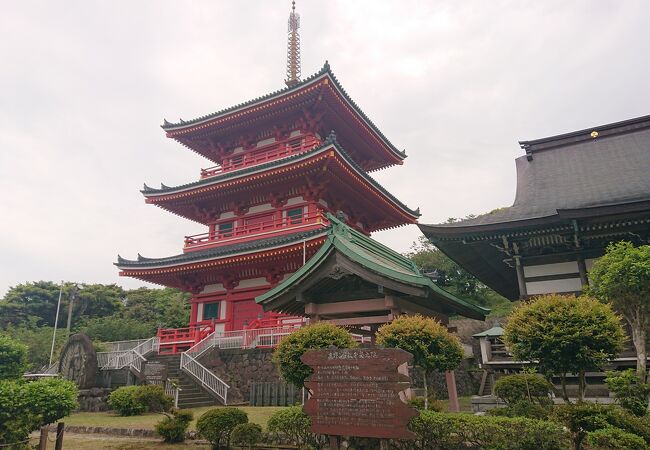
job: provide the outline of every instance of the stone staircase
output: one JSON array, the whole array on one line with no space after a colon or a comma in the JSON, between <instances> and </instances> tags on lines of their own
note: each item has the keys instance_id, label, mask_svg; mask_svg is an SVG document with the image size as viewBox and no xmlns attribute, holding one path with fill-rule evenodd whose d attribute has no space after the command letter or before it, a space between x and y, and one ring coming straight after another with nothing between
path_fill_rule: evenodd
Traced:
<instances>
[{"instance_id":1,"label":"stone staircase","mask_svg":"<svg viewBox=\"0 0 650 450\"><path fill-rule=\"evenodd\" d=\"M179 408L191 408L207 406L213 406L221 404L218 400L201 387L193 378L183 372L180 368L180 354L166 355L153 354L148 357L148 361L164 364L167 369L167 377L178 382L180 389L178 404Z\"/></svg>"}]
</instances>

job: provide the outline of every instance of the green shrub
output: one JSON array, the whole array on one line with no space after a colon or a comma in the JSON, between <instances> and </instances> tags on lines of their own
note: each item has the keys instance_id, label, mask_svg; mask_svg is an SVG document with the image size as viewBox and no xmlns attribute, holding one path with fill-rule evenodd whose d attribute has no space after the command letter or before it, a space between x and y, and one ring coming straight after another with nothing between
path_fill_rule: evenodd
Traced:
<instances>
[{"instance_id":1,"label":"green shrub","mask_svg":"<svg viewBox=\"0 0 650 450\"><path fill-rule=\"evenodd\" d=\"M565 448L566 439L562 427L552 422L521 418L514 418L441 413L422 411L419 416L411 419L409 427L418 437L409 447L423 450L427 449L454 450L484 448L489 449L528 450L559 450Z\"/></svg>"},{"instance_id":2,"label":"green shrub","mask_svg":"<svg viewBox=\"0 0 650 450\"><path fill-rule=\"evenodd\" d=\"M551 413L552 409L550 405L541 405L536 403L532 403L526 400L522 400L517 402L511 403L506 406L492 409L487 412L487 415L509 417L524 417L533 419L546 420Z\"/></svg>"},{"instance_id":3,"label":"green shrub","mask_svg":"<svg viewBox=\"0 0 650 450\"><path fill-rule=\"evenodd\" d=\"M281 409L273 413L269 418L267 425L268 432L273 435L278 441L287 440L299 448L303 448L308 445L315 444L318 438L310 432L311 420L303 411L302 406L294 406Z\"/></svg>"},{"instance_id":4,"label":"green shrub","mask_svg":"<svg viewBox=\"0 0 650 450\"><path fill-rule=\"evenodd\" d=\"M281 374L284 379L298 387L303 387L305 380L313 371L299 359L307 350L327 348L333 346L340 348L353 348L358 345L347 330L325 322L321 322L303 327L281 339L280 343L273 354L273 360L279 369Z\"/></svg>"},{"instance_id":5,"label":"green shrub","mask_svg":"<svg viewBox=\"0 0 650 450\"><path fill-rule=\"evenodd\" d=\"M650 394L650 384L642 382L633 369L629 369L621 372L608 372L605 381L609 389L614 395L618 404L625 409L638 416L642 416L646 414L648 409L648 401Z\"/></svg>"},{"instance_id":6,"label":"green shrub","mask_svg":"<svg viewBox=\"0 0 650 450\"><path fill-rule=\"evenodd\" d=\"M25 384L26 393L31 408L39 414L41 418L41 425L51 424L68 415L78 407L77 399L79 394L78 388L74 382L68 380L57 378L50 378L27 383Z\"/></svg>"},{"instance_id":7,"label":"green shrub","mask_svg":"<svg viewBox=\"0 0 650 450\"><path fill-rule=\"evenodd\" d=\"M138 396L139 386L128 386L126 387L121 387L112 392L109 396L108 401L108 405L110 409L117 411L120 416L132 416L141 414L146 411L146 406L138 400Z\"/></svg>"},{"instance_id":8,"label":"green shrub","mask_svg":"<svg viewBox=\"0 0 650 450\"><path fill-rule=\"evenodd\" d=\"M250 449L257 444L262 441L263 435L261 426L254 423L243 423L243 424L236 425L231 434L231 439L233 444Z\"/></svg>"},{"instance_id":9,"label":"green shrub","mask_svg":"<svg viewBox=\"0 0 650 450\"><path fill-rule=\"evenodd\" d=\"M639 418L619 407L611 405L606 405L587 403L579 403L575 404L558 405L554 408L552 418L565 426L571 432L575 450L579 449L588 432L592 432L610 427L615 427L629 433L642 437L646 443L650 445L650 423Z\"/></svg>"},{"instance_id":10,"label":"green shrub","mask_svg":"<svg viewBox=\"0 0 650 450\"><path fill-rule=\"evenodd\" d=\"M138 387L136 394L136 401L144 405L147 411L152 412L166 412L171 409L174 401L173 398L165 394L163 387L159 385L143 385Z\"/></svg>"},{"instance_id":11,"label":"green shrub","mask_svg":"<svg viewBox=\"0 0 650 450\"><path fill-rule=\"evenodd\" d=\"M30 382L19 380L6 380L0 381L0 446L25 441L31 432L46 424L52 423L70 414L77 404L76 400L78 393L77 387L70 381L59 379L46 379Z\"/></svg>"},{"instance_id":12,"label":"green shrub","mask_svg":"<svg viewBox=\"0 0 650 450\"><path fill-rule=\"evenodd\" d=\"M644 439L639 436L624 431L614 427L609 427L602 429L588 433L586 440L591 450L645 450L648 448Z\"/></svg>"},{"instance_id":13,"label":"green shrub","mask_svg":"<svg viewBox=\"0 0 650 450\"><path fill-rule=\"evenodd\" d=\"M163 438L164 442L171 443L176 443L183 442L185 439L187 430L193 418L193 414L191 411L177 410L173 410L170 414L166 414L166 417L155 425L156 432Z\"/></svg>"},{"instance_id":14,"label":"green shrub","mask_svg":"<svg viewBox=\"0 0 650 450\"><path fill-rule=\"evenodd\" d=\"M496 381L494 389L495 395L508 404L524 401L531 403L542 404L546 405L551 403L550 397L553 387L551 383L539 375L527 373L503 376Z\"/></svg>"},{"instance_id":15,"label":"green shrub","mask_svg":"<svg viewBox=\"0 0 650 450\"><path fill-rule=\"evenodd\" d=\"M0 335L0 380L9 379L17 379L22 377L27 368L27 357L28 347L7 336Z\"/></svg>"},{"instance_id":16,"label":"green shrub","mask_svg":"<svg viewBox=\"0 0 650 450\"><path fill-rule=\"evenodd\" d=\"M230 446L231 433L236 426L248 422L248 416L243 410L232 407L224 407L209 410L200 417L197 422L197 431L199 435L209 441L214 449L227 448Z\"/></svg>"}]
</instances>

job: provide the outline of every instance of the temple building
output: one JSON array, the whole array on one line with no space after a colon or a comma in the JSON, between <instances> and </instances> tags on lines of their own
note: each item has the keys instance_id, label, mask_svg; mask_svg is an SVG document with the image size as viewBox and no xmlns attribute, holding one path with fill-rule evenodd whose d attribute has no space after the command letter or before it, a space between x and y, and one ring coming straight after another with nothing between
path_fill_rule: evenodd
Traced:
<instances>
[{"instance_id":1,"label":"temple building","mask_svg":"<svg viewBox=\"0 0 650 450\"><path fill-rule=\"evenodd\" d=\"M403 258L368 237L373 232L416 223L420 211L409 208L373 179L369 172L401 164L406 156L389 141L348 95L326 62L320 71L300 81L298 19L294 9L289 18L289 43L286 88L264 96L196 119L162 124L167 136L212 162L213 167L202 169L198 180L178 186L143 187L145 202L205 226L206 233L185 237L182 254L160 258L138 257L133 261L118 256L117 265L122 275L192 293L190 322L187 328L159 331L160 352L181 353L213 333L304 323L305 317L326 319L328 314L315 315L299 305L303 299L291 298L295 305L267 300L256 302L256 298L281 285L283 290L294 291L292 274L301 273L313 264L310 259L331 243L334 236L352 236L350 250L366 257L371 263L372 277L366 266L362 276L350 277L350 285L358 288L353 294L332 301L356 301L353 315L367 318L356 320L351 316L346 323L361 326L364 320L373 325L388 321L399 311L416 311L443 318L450 313L465 313L481 319L487 312L468 304L439 289ZM387 305L380 307L366 300L380 298ZM334 273L329 280L340 280L344 275ZM358 310L362 303L370 311Z\"/></svg>"},{"instance_id":2,"label":"temple building","mask_svg":"<svg viewBox=\"0 0 650 450\"><path fill-rule=\"evenodd\" d=\"M588 282L588 272L595 259L603 255L607 244L625 239L638 245L650 243L650 115L633 119L541 139L519 142L526 154L516 159L517 179L516 197L513 205L469 220L433 225L418 225L436 247L492 289L511 300L547 293L578 294Z\"/></svg>"}]
</instances>

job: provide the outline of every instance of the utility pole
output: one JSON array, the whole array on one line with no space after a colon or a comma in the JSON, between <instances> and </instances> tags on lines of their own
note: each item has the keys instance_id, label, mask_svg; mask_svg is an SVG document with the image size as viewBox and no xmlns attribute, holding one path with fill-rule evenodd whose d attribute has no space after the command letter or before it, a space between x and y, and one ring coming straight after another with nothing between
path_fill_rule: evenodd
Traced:
<instances>
[{"instance_id":1,"label":"utility pole","mask_svg":"<svg viewBox=\"0 0 650 450\"><path fill-rule=\"evenodd\" d=\"M70 335L71 324L73 307L74 301L76 297L76 295L78 291L78 287L76 284L72 286L69 295L68 316L67 321L66 336L66 340L68 340Z\"/></svg>"},{"instance_id":2,"label":"utility pole","mask_svg":"<svg viewBox=\"0 0 650 450\"><path fill-rule=\"evenodd\" d=\"M58 321L61 302L63 285L63 281L61 281L60 290L58 298L57 308L56 312L55 321L52 340L50 357L49 360L48 369L52 364L53 354L54 350Z\"/></svg>"}]
</instances>

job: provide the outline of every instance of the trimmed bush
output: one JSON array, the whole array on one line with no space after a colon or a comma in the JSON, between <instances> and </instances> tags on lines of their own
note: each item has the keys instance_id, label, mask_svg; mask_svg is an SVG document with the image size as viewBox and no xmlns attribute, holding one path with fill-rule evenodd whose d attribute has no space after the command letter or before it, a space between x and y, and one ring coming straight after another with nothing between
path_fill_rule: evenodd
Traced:
<instances>
[{"instance_id":1,"label":"trimmed bush","mask_svg":"<svg viewBox=\"0 0 650 450\"><path fill-rule=\"evenodd\" d=\"M273 361L279 369L284 380L300 388L304 386L305 379L312 373L312 369L303 363L300 359L303 354L309 350L326 348L333 346L340 348L353 348L358 346L349 332L343 328L324 322L320 322L303 327L281 339L280 343L273 353Z\"/></svg>"},{"instance_id":2,"label":"trimmed bush","mask_svg":"<svg viewBox=\"0 0 650 450\"><path fill-rule=\"evenodd\" d=\"M51 424L68 415L78 407L77 398L79 394L78 388L74 382L68 380L57 378L50 378L27 383L25 385L26 394L31 409L37 412L41 418L41 425Z\"/></svg>"},{"instance_id":3,"label":"trimmed bush","mask_svg":"<svg viewBox=\"0 0 650 450\"><path fill-rule=\"evenodd\" d=\"M254 423L243 423L243 424L236 425L231 434L231 439L233 444L243 447L246 447L250 450L257 444L262 441L263 435L261 426Z\"/></svg>"},{"instance_id":4,"label":"trimmed bush","mask_svg":"<svg viewBox=\"0 0 650 450\"><path fill-rule=\"evenodd\" d=\"M146 406L139 401L138 396L139 386L127 386L125 387L121 387L112 392L109 396L108 403L109 408L116 411L120 416L132 416L141 414L146 411Z\"/></svg>"},{"instance_id":5,"label":"trimmed bush","mask_svg":"<svg viewBox=\"0 0 650 450\"><path fill-rule=\"evenodd\" d=\"M281 409L273 413L269 418L267 425L267 430L277 441L288 441L295 445L300 449L318 442L318 437L310 432L311 420L303 411L302 406L294 406Z\"/></svg>"},{"instance_id":6,"label":"trimmed bush","mask_svg":"<svg viewBox=\"0 0 650 450\"><path fill-rule=\"evenodd\" d=\"M231 434L233 430L237 425L247 423L248 419L247 413L240 409L232 407L224 407L209 410L200 417L197 422L197 431L199 435L209 441L214 449L228 448L230 445Z\"/></svg>"},{"instance_id":7,"label":"trimmed bush","mask_svg":"<svg viewBox=\"0 0 650 450\"><path fill-rule=\"evenodd\" d=\"M136 400L140 403L145 406L146 410L150 412L166 412L171 410L174 401L173 398L165 394L163 387L159 385L143 385L138 387L136 394Z\"/></svg>"},{"instance_id":8,"label":"trimmed bush","mask_svg":"<svg viewBox=\"0 0 650 450\"><path fill-rule=\"evenodd\" d=\"M587 403L580 403L576 404L558 405L554 408L552 418L565 426L571 433L575 449L580 449L583 441L589 432L592 432L610 427L615 427L629 433L634 434L644 439L647 444L650 444L650 423L639 418L616 406Z\"/></svg>"},{"instance_id":9,"label":"trimmed bush","mask_svg":"<svg viewBox=\"0 0 650 450\"><path fill-rule=\"evenodd\" d=\"M588 433L586 440L591 450L645 450L648 448L644 439L639 436L624 431L614 427L609 427Z\"/></svg>"},{"instance_id":10,"label":"trimmed bush","mask_svg":"<svg viewBox=\"0 0 650 450\"><path fill-rule=\"evenodd\" d=\"M18 379L22 377L27 368L28 363L27 358L28 347L9 337L4 335L0 335L0 380L9 379Z\"/></svg>"},{"instance_id":11,"label":"trimmed bush","mask_svg":"<svg viewBox=\"0 0 650 450\"><path fill-rule=\"evenodd\" d=\"M505 407L501 407L492 409L487 412L487 415L509 417L524 417L533 419L546 420L551 413L552 409L550 405L541 405L536 403L532 403L526 400L522 400L508 405Z\"/></svg>"},{"instance_id":12,"label":"trimmed bush","mask_svg":"<svg viewBox=\"0 0 650 450\"><path fill-rule=\"evenodd\" d=\"M166 414L166 417L155 425L156 432L163 438L164 442L171 443L179 443L185 440L187 430L193 418L193 414L191 411L177 410L173 410L170 414Z\"/></svg>"},{"instance_id":13,"label":"trimmed bush","mask_svg":"<svg viewBox=\"0 0 650 450\"><path fill-rule=\"evenodd\" d=\"M477 416L466 414L437 413L429 411L422 411L418 417L413 418L410 422L409 427L417 436L416 440L406 447L418 449L434 449L447 450L476 449L480 448L491 449L526 450L559 450L565 448L566 437L561 426L552 422L521 418L494 417L488 416Z\"/></svg>"},{"instance_id":14,"label":"trimmed bush","mask_svg":"<svg viewBox=\"0 0 650 450\"><path fill-rule=\"evenodd\" d=\"M609 389L614 395L618 404L623 408L637 416L644 416L648 410L648 401L650 394L650 384L643 383L633 369L629 369L621 372L608 372L605 381Z\"/></svg>"},{"instance_id":15,"label":"trimmed bush","mask_svg":"<svg viewBox=\"0 0 650 450\"><path fill-rule=\"evenodd\" d=\"M531 403L542 404L546 405L551 403L550 396L553 390L553 386L550 382L539 375L527 373L516 374L504 376L497 380L494 387L495 395L501 399L507 404L511 404L524 401Z\"/></svg>"}]
</instances>

